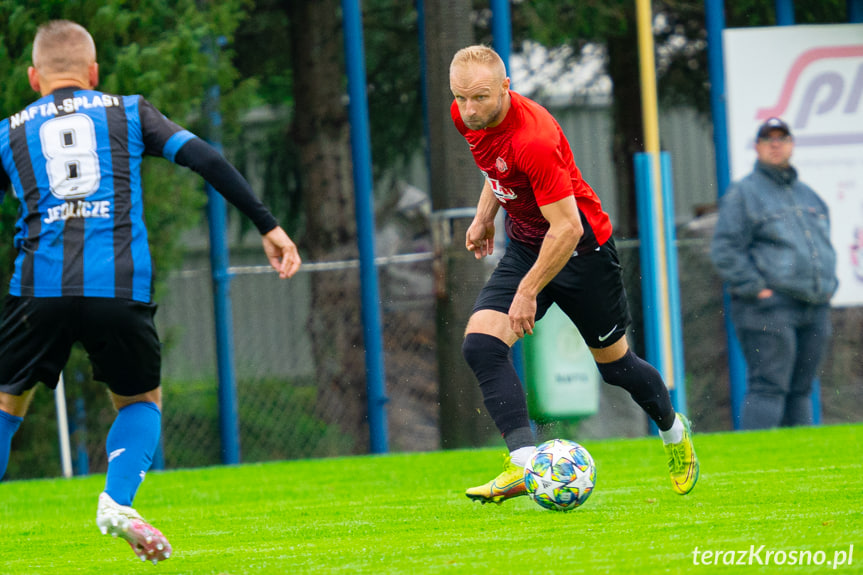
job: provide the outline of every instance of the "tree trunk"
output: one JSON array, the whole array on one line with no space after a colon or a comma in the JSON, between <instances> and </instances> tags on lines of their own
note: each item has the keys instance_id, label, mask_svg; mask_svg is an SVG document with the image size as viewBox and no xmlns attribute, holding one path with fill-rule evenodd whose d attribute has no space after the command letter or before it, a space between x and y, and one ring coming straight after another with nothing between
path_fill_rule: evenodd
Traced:
<instances>
[{"instance_id":1,"label":"tree trunk","mask_svg":"<svg viewBox=\"0 0 863 575\"><path fill-rule=\"evenodd\" d=\"M634 154L643 151L643 117L640 96L641 92L640 81L638 40L635 19L634 3L625 5L628 25L623 35L609 37L607 43L609 60L608 71L613 80L613 124L614 128L613 155L618 183L618 211L619 215L616 233L616 237L634 237L638 235L634 169Z\"/></svg>"},{"instance_id":2,"label":"tree trunk","mask_svg":"<svg viewBox=\"0 0 863 575\"><path fill-rule=\"evenodd\" d=\"M358 254L350 143L350 126L344 99L344 48L340 2L336 0L319 0L315 2L294 0L285 3L289 14L295 106L291 137L300 152L302 194L305 208L306 231L303 247L309 259L315 262L356 258ZM330 425L338 425L344 436L358 440L352 447L354 452L366 452L368 448L368 431L365 421L366 394L362 328L359 297L359 277L356 269L312 273L312 313L309 324L313 345L319 390L317 412Z\"/></svg>"},{"instance_id":3,"label":"tree trunk","mask_svg":"<svg viewBox=\"0 0 863 575\"><path fill-rule=\"evenodd\" d=\"M638 41L634 3L625 5L627 21L631 23L622 35L608 37L608 70L613 80L613 101L612 106L614 131L613 146L613 156L618 184L618 220L615 230L615 238L640 238L635 184L634 154L644 151L643 128ZM644 346L642 305L631 305L633 328L629 331L634 352L644 357ZM623 265L633 265L633 270L625 275L631 278L640 278L641 263L638 258L629 258ZM627 286L631 297L640 297L641 284Z\"/></svg>"},{"instance_id":4,"label":"tree trunk","mask_svg":"<svg viewBox=\"0 0 863 575\"><path fill-rule=\"evenodd\" d=\"M437 312L437 348L439 383L441 443L444 448L485 445L495 433L494 426L484 409L477 381L461 355L461 347L464 329L471 312L473 302L486 276L486 267L464 248L464 235L470 219L445 219L437 225L435 237ZM452 208L475 207L482 187L482 178L473 161L465 142L453 125L449 112L452 96L449 87L449 64L456 51L474 42L471 14L471 2L467 0L426 0L424 4L427 74L425 82L428 100L430 180L433 207L436 213Z\"/></svg>"}]
</instances>

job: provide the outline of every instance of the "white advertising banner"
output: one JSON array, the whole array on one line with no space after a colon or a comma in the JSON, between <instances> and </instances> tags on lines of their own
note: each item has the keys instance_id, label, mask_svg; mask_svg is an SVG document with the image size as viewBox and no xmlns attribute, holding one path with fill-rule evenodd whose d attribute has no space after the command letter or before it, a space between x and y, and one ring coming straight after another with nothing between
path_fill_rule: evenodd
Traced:
<instances>
[{"instance_id":1,"label":"white advertising banner","mask_svg":"<svg viewBox=\"0 0 863 575\"><path fill-rule=\"evenodd\" d=\"M832 302L834 306L863 306L863 24L837 24L735 29L725 30L723 34L731 179L740 179L752 170L756 157L754 146L757 128L766 119L773 116L780 117L790 125L796 143L791 163L797 168L800 179L819 193L829 206L831 217L831 237L837 253L839 288Z\"/></svg>"}]
</instances>

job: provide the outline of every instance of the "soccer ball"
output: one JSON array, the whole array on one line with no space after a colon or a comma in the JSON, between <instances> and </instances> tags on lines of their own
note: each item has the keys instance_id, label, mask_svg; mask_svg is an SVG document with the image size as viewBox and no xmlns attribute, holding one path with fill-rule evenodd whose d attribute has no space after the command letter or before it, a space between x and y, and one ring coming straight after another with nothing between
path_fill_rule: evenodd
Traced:
<instances>
[{"instance_id":1,"label":"soccer ball","mask_svg":"<svg viewBox=\"0 0 863 575\"><path fill-rule=\"evenodd\" d=\"M578 443L564 439L553 439L539 445L525 467L525 485L530 498L544 508L559 511L566 511L583 505L592 492L596 481L596 468L590 453Z\"/></svg>"}]
</instances>

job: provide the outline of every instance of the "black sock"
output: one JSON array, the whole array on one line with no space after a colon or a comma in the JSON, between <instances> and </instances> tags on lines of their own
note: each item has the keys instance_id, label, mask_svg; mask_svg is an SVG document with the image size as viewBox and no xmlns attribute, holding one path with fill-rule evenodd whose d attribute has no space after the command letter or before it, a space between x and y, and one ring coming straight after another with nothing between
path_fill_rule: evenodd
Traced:
<instances>
[{"instance_id":1,"label":"black sock","mask_svg":"<svg viewBox=\"0 0 863 575\"><path fill-rule=\"evenodd\" d=\"M520 429L530 428L530 424L525 393L511 360L509 346L501 340L491 335L476 333L468 333L464 339L462 349L463 355L476 376L478 380L486 408L505 440L510 433ZM512 450L528 445L533 445L533 437L523 445L512 446L507 440L508 447ZM525 442L524 433L517 433L518 443Z\"/></svg>"},{"instance_id":2,"label":"black sock","mask_svg":"<svg viewBox=\"0 0 863 575\"><path fill-rule=\"evenodd\" d=\"M605 381L609 384L620 387L628 391L633 399L648 415L657 425L660 430L665 431L671 428L675 419L675 413L672 406L669 393L658 371L651 365L628 350L624 356L616 361L609 363L597 363L599 371Z\"/></svg>"}]
</instances>

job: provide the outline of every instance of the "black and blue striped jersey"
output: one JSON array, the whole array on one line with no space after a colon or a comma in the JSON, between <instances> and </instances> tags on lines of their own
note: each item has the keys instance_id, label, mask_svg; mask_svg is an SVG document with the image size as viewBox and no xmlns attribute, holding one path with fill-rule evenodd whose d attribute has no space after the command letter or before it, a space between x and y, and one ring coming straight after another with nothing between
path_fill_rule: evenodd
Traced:
<instances>
[{"instance_id":1,"label":"black and blue striped jersey","mask_svg":"<svg viewBox=\"0 0 863 575\"><path fill-rule=\"evenodd\" d=\"M14 296L35 297L77 296L126 298L149 303L153 289L153 271L144 219L141 174L143 156L160 156L198 172L229 200L251 218L262 234L277 226L276 220L254 195L245 179L213 148L167 118L141 96L116 96L93 90L63 88L41 98L0 123L0 197L9 186L20 203L14 243L18 252L8 292Z\"/></svg>"}]
</instances>

